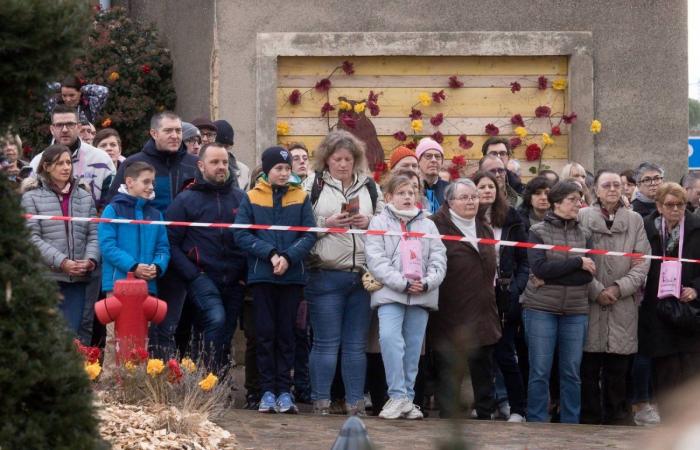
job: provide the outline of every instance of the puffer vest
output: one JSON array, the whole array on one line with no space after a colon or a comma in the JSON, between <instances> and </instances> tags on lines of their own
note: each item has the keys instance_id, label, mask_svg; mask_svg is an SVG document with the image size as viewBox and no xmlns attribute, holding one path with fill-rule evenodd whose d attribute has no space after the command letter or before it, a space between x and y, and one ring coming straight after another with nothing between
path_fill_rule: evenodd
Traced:
<instances>
[{"instance_id":1,"label":"puffer vest","mask_svg":"<svg viewBox=\"0 0 700 450\"><path fill-rule=\"evenodd\" d=\"M577 286L566 286L547 283L537 288L531 277L520 299L523 307L530 309L565 315L584 314L589 314L588 293L588 284ZM549 216L542 222L532 225L530 231L536 233L542 240L544 244L553 245L569 246L579 248L585 248L587 243L584 233L575 221L565 222L557 218ZM574 253L548 250L546 254L549 261L562 261L578 256Z\"/></svg>"}]
</instances>

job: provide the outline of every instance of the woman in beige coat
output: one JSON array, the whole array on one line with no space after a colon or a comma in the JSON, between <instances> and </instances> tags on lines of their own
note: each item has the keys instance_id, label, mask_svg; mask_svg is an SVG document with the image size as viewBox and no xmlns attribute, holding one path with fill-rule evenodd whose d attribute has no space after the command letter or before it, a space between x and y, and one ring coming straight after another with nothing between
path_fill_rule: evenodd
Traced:
<instances>
[{"instance_id":1,"label":"woman in beige coat","mask_svg":"<svg viewBox=\"0 0 700 450\"><path fill-rule=\"evenodd\" d=\"M649 260L615 256L593 256L597 269L593 281L589 286L589 298L590 306L588 330L581 367L582 397L581 423L604 424L624 424L628 423L626 403L626 377L632 354L637 352L638 306L635 301L635 295L643 285L649 266ZM596 175L594 188L597 200L591 207L579 211L579 222L592 248L616 251L650 254L650 247L641 216L622 205L622 178L615 172L603 170Z\"/></svg>"}]
</instances>

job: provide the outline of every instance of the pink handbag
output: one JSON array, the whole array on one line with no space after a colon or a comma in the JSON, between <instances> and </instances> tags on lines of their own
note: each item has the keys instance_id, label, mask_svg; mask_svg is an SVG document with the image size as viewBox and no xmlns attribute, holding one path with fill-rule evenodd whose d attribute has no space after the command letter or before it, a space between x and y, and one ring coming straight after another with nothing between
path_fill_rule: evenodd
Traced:
<instances>
[{"instance_id":1,"label":"pink handbag","mask_svg":"<svg viewBox=\"0 0 700 450\"><path fill-rule=\"evenodd\" d=\"M679 261L663 261L660 268L657 297L660 299L671 297L680 298L681 294L681 283L682 263ZM678 259L682 258L684 227L684 220L682 220L680 226L680 233L678 255ZM665 256L666 247L665 242L665 219L662 218L662 239L663 255Z\"/></svg>"},{"instance_id":2,"label":"pink handbag","mask_svg":"<svg viewBox=\"0 0 700 450\"><path fill-rule=\"evenodd\" d=\"M400 251L402 266L402 273L406 279L419 281L423 279L422 256L422 245L419 239L407 239L403 236L402 236L399 249ZM403 232L407 232L405 224L401 221L401 228Z\"/></svg>"}]
</instances>

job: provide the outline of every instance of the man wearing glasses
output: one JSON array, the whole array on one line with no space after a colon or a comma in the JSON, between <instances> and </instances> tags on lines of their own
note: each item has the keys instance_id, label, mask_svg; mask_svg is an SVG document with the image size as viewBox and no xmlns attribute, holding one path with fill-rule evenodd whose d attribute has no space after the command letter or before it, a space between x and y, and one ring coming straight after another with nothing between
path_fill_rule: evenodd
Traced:
<instances>
[{"instance_id":1,"label":"man wearing glasses","mask_svg":"<svg viewBox=\"0 0 700 450\"><path fill-rule=\"evenodd\" d=\"M492 154L488 154L479 161L479 171L490 172L495 176L498 183L500 192L505 193L508 204L516 209L522 202L522 198L507 182L507 172L505 165L500 157Z\"/></svg>"},{"instance_id":2,"label":"man wearing glasses","mask_svg":"<svg viewBox=\"0 0 700 450\"><path fill-rule=\"evenodd\" d=\"M51 115L51 121L50 130L56 143L64 145L70 148L72 156L73 170L73 176L91 192L97 208L100 211L113 178L116 172L114 164L106 152L79 139L80 127L77 110L72 107L60 104L55 106ZM43 152L35 156L30 163L32 170L36 173Z\"/></svg>"},{"instance_id":3,"label":"man wearing glasses","mask_svg":"<svg viewBox=\"0 0 700 450\"><path fill-rule=\"evenodd\" d=\"M436 213L444 201L444 192L449 183L439 178L439 173L444 160L444 151L440 144L434 140L426 137L420 140L416 150L416 157L418 158L419 170L419 174L424 186L424 192L428 202L428 208L431 214Z\"/></svg>"},{"instance_id":4,"label":"man wearing glasses","mask_svg":"<svg viewBox=\"0 0 700 450\"><path fill-rule=\"evenodd\" d=\"M512 151L510 143L508 139L499 137L491 137L486 140L482 146L482 155L485 156L490 155L498 157L503 163L506 170L506 184L512 188L517 194L522 194L524 187L519 175L508 169L508 165L512 156Z\"/></svg>"},{"instance_id":5,"label":"man wearing glasses","mask_svg":"<svg viewBox=\"0 0 700 450\"><path fill-rule=\"evenodd\" d=\"M664 170L661 166L648 162L642 162L637 169L637 174L636 179L638 189L631 204L634 211L638 213L644 218L653 212L657 210L655 201L657 190L664 180Z\"/></svg>"}]
</instances>

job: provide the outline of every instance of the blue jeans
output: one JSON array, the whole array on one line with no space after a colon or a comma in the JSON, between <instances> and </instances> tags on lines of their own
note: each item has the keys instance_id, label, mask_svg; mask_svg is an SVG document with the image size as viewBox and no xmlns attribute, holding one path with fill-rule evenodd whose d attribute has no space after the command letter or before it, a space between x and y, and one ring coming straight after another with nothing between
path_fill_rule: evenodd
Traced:
<instances>
[{"instance_id":1,"label":"blue jeans","mask_svg":"<svg viewBox=\"0 0 700 450\"><path fill-rule=\"evenodd\" d=\"M420 306L409 306L398 303L380 305L378 309L380 347L385 370L389 397L393 399L409 398L412 402L415 396L414 387L418 369L418 365L428 319L428 311Z\"/></svg>"},{"instance_id":2,"label":"blue jeans","mask_svg":"<svg viewBox=\"0 0 700 450\"><path fill-rule=\"evenodd\" d=\"M58 282L59 289L64 299L59 303L58 307L63 314L69 329L76 335L81 324L86 295L87 283L79 282Z\"/></svg>"},{"instance_id":3,"label":"blue jeans","mask_svg":"<svg viewBox=\"0 0 700 450\"><path fill-rule=\"evenodd\" d=\"M346 395L346 403L353 404L364 398L364 389L366 370L366 347L371 313L369 293L362 286L360 273L322 270L311 273L305 292L310 308L310 315L313 334L313 344L309 359L309 363L313 400L330 400L330 391L336 368L339 350L342 346L341 364L342 374Z\"/></svg>"},{"instance_id":4,"label":"blue jeans","mask_svg":"<svg viewBox=\"0 0 700 450\"><path fill-rule=\"evenodd\" d=\"M580 369L588 322L588 316L584 314L574 315L560 315L526 308L523 312L523 319L529 351L529 363L530 367L527 406L527 421L543 422L548 420L547 410L549 394L549 382L555 346L559 344L559 355L560 397L561 412L560 419L562 423L579 423L581 403L581 390Z\"/></svg>"}]
</instances>

